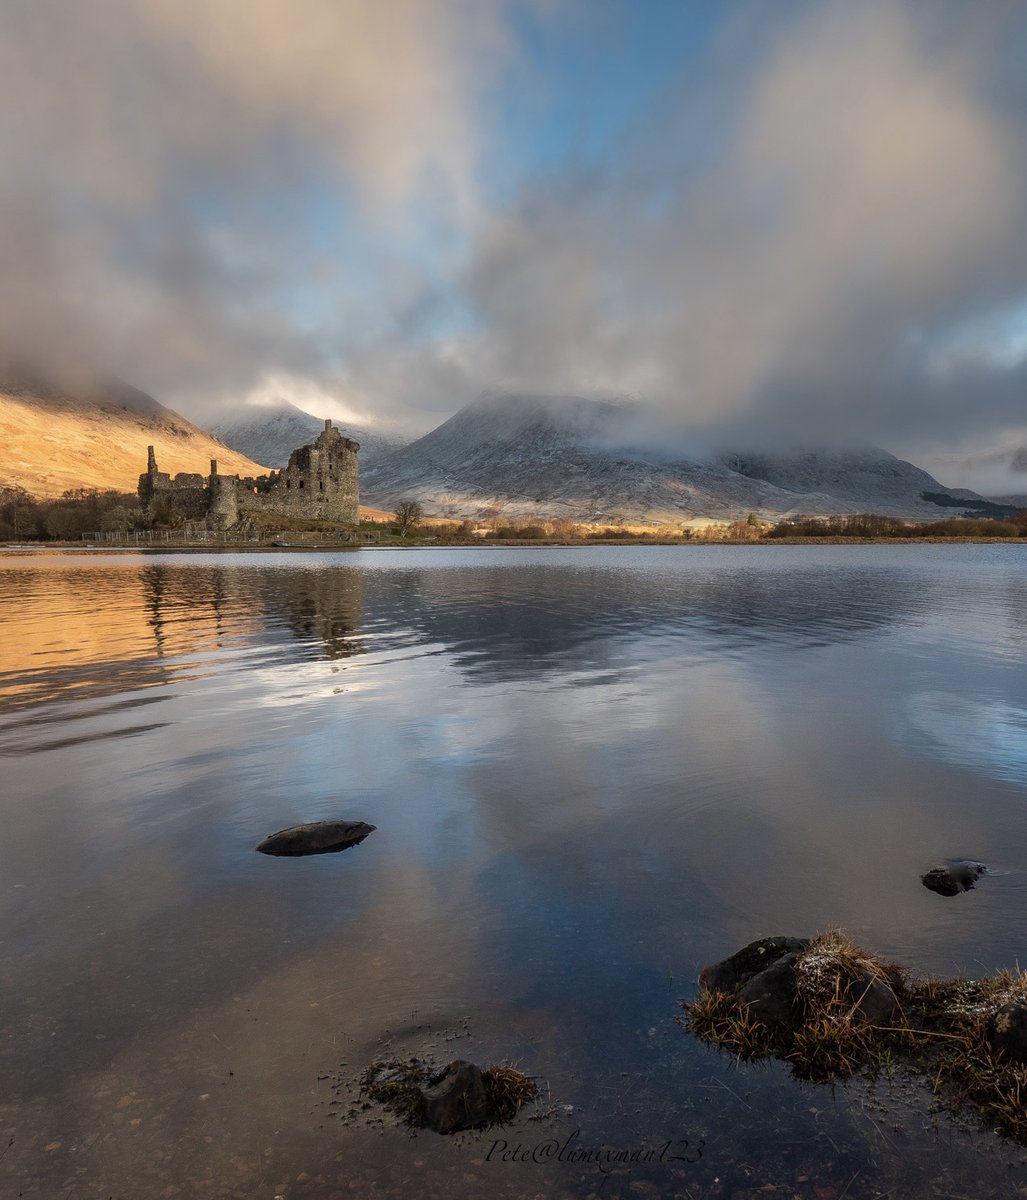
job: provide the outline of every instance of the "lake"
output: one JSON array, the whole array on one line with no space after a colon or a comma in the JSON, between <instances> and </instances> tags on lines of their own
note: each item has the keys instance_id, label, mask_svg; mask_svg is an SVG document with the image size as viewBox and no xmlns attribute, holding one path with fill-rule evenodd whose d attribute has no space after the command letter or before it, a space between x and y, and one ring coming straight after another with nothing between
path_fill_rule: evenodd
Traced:
<instances>
[{"instance_id":1,"label":"lake","mask_svg":"<svg viewBox=\"0 0 1027 1200\"><path fill-rule=\"evenodd\" d=\"M423 1197L861 1197L1008 1196L1027 1183L1024 1150L969 1121L934 1111L924 1089L901 1080L827 1087L796 1081L783 1063L748 1066L697 1042L679 1023L700 967L759 937L843 928L860 943L917 971L980 974L1027 960L1027 545L771 546L760 545L191 554L9 552L0 556L0 770L2 774L0 1191L49 1199ZM358 1074L376 1058L416 1055L512 1063L544 1082L544 1119L452 1137L410 1133L374 1109L353 1109ZM378 831L347 852L291 860L254 854L255 843L283 826L331 817L369 821ZM918 876L944 857L979 858L993 869L972 892L948 900L924 889Z\"/></svg>"}]
</instances>

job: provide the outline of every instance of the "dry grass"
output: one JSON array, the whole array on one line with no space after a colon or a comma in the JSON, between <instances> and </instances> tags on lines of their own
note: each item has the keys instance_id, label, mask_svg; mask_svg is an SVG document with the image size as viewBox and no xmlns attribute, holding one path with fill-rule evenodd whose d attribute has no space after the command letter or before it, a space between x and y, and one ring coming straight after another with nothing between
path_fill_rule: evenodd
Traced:
<instances>
[{"instance_id":1,"label":"dry grass","mask_svg":"<svg viewBox=\"0 0 1027 1200\"><path fill-rule=\"evenodd\" d=\"M536 1098L539 1091L534 1081L509 1064L495 1064L484 1068L483 1075L486 1093L496 1122L503 1123L512 1120L523 1106Z\"/></svg>"},{"instance_id":2,"label":"dry grass","mask_svg":"<svg viewBox=\"0 0 1027 1200\"><path fill-rule=\"evenodd\" d=\"M909 981L899 967L859 948L837 930L815 938L796 960L796 989L801 1018L794 1033L773 1035L737 1002L737 995L703 990L695 1000L684 1005L686 1025L699 1037L749 1060L772 1054L789 1062L799 1077L825 1082L864 1069L874 1071L896 1064L911 1070L926 1081L940 1100L951 1108L973 1107L996 1129L1027 1143L1027 1066L1008 1061L993 1051L988 1038L989 1023L998 1009L1012 1000L1027 1000L1027 972L1006 970L977 981L964 978ZM870 1024L860 1012L860 1001L875 979L890 986L899 1004L887 1026Z\"/></svg>"},{"instance_id":3,"label":"dry grass","mask_svg":"<svg viewBox=\"0 0 1027 1200\"><path fill-rule=\"evenodd\" d=\"M767 1026L752 1016L748 1008L738 1006L732 994L703 989L695 1001L685 1004L685 1023L703 1041L731 1050L741 1060L759 1059L773 1054L778 1047Z\"/></svg>"},{"instance_id":4,"label":"dry grass","mask_svg":"<svg viewBox=\"0 0 1027 1200\"><path fill-rule=\"evenodd\" d=\"M947 980L929 979L911 985L909 1003L910 1019L923 1039L915 1045L920 1068L928 1078L936 1095L951 1107L975 1106L993 1126L1027 1143L1027 1065L1012 1062L994 1052L988 1038L988 1026L996 1011L1011 1001L1027 1001L1027 972L1004 970L978 981L959 977Z\"/></svg>"},{"instance_id":5,"label":"dry grass","mask_svg":"<svg viewBox=\"0 0 1027 1200\"><path fill-rule=\"evenodd\" d=\"M864 1065L880 1066L880 1053L892 1051L887 1039L882 1038L880 1029L867 1019L860 1006L876 983L884 984L894 993L899 1003L892 1032L904 1031L905 1019L901 1004L906 988L901 968L861 949L840 931L832 930L813 940L800 956L796 966L796 990L804 1018L794 1037L787 1055L798 1075L815 1080L825 1080L852 1073Z\"/></svg>"},{"instance_id":6,"label":"dry grass","mask_svg":"<svg viewBox=\"0 0 1027 1200\"><path fill-rule=\"evenodd\" d=\"M903 970L896 964L882 959L858 947L841 930L830 930L811 941L801 954L797 968L797 978L800 994L809 1004L827 1003L834 997L840 982L850 989L868 975L885 983L898 995L905 991L906 984Z\"/></svg>"}]
</instances>

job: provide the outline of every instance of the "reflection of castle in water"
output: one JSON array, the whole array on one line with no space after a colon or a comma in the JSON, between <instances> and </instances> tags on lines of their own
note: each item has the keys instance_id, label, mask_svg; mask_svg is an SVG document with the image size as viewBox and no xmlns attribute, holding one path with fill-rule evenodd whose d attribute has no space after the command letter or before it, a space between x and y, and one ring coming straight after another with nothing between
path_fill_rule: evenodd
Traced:
<instances>
[{"instance_id":1,"label":"reflection of castle in water","mask_svg":"<svg viewBox=\"0 0 1027 1200\"><path fill-rule=\"evenodd\" d=\"M147 472L139 477L138 493L143 507L151 517L162 508L169 514L193 521L203 521L213 529L230 529L249 516L261 513L301 520L324 520L354 525L359 522L359 496L358 443L341 435L327 419L324 430L313 443L292 451L287 467L264 476L243 478L219 474L216 459L210 460L210 475L179 473L173 477L158 469L153 446L148 447Z\"/></svg>"},{"instance_id":2,"label":"reflection of castle in water","mask_svg":"<svg viewBox=\"0 0 1027 1200\"><path fill-rule=\"evenodd\" d=\"M156 563L145 567L141 574L149 626L160 657L193 654L206 647L226 648L249 638L255 623L262 632L281 626L301 642L308 644L317 658L340 659L365 652L359 633L363 618L363 578L361 572L348 569L322 572L282 570L262 571L233 567L183 567Z\"/></svg>"},{"instance_id":3,"label":"reflection of castle in water","mask_svg":"<svg viewBox=\"0 0 1027 1200\"><path fill-rule=\"evenodd\" d=\"M698 566L690 548L672 568L643 572L608 565L489 567L367 569L353 565L310 568L300 559L277 559L274 566L218 561L146 561L134 570L102 568L74 572L23 572L18 575L25 615L0 648L0 668L7 664L9 679L0 681L0 699L10 708L50 703L63 692L84 699L160 684L210 651L266 647L269 654L293 660L342 659L367 652L364 630L387 631L389 644L431 644L442 648L468 682L482 683L538 677L569 669L595 669L632 661L625 639L657 636L700 654L733 653L766 644L799 649L860 640L930 609L942 579L922 572L794 565L787 570ZM101 620L68 622L65 614L78 611L85 593ZM36 657L32 673L16 674L28 648ZM1011 622L1004 634L1023 631ZM75 634L60 642L64 628Z\"/></svg>"}]
</instances>

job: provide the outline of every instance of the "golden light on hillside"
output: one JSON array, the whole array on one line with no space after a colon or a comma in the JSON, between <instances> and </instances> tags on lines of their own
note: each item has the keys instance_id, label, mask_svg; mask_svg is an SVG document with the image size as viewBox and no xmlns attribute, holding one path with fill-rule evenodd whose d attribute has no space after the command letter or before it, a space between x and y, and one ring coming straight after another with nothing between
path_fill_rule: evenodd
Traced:
<instances>
[{"instance_id":1,"label":"golden light on hillside","mask_svg":"<svg viewBox=\"0 0 1027 1200\"><path fill-rule=\"evenodd\" d=\"M154 403L150 411L115 402L0 391L0 443L5 449L0 465L0 485L20 486L39 498L56 498L70 488L93 488L135 492L140 474L146 470L147 447L153 444L161 469L171 473L188 472L208 473L210 459L217 458L222 474L263 475L267 469L225 446L181 416Z\"/></svg>"}]
</instances>

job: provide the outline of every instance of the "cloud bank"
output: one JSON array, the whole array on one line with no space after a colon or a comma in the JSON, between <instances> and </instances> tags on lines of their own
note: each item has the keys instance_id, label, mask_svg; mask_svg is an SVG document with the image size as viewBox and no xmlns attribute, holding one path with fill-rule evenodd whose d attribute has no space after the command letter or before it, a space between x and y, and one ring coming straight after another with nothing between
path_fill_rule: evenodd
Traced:
<instances>
[{"instance_id":1,"label":"cloud bank","mask_svg":"<svg viewBox=\"0 0 1027 1200\"><path fill-rule=\"evenodd\" d=\"M1027 156L1022 123L1027 19L1018 5L901 1L729 4L698 62L668 74L597 149L540 164L502 117L539 83L525 15L549 38L592 37L598 14L660 25L660 7L460 0L302 0L99 0L76 6L49 0L6 0L0 11L3 175L0 179L0 318L6 347L51 358L92 359L193 410L261 388L269 376L300 380L360 412L429 425L489 387L641 395L661 417L712 440L878 439L892 446L991 435L1022 421L1027 323ZM547 136L543 104L532 133Z\"/></svg>"},{"instance_id":2,"label":"cloud bank","mask_svg":"<svg viewBox=\"0 0 1027 1200\"><path fill-rule=\"evenodd\" d=\"M450 222L474 222L476 131L470 117L477 70L503 53L503 32L491 0L450 0L432 5L413 0L137 0L5 0L0 10L0 97L6 117L0 127L4 170L0 175L0 314L7 353L95 359L173 393L238 388L272 368L317 374L333 364L332 330L322 315L337 293L342 307L348 261L323 257L324 244L344 249L360 268L361 240L384 233L400 245L409 236L413 207L427 195Z\"/></svg>"}]
</instances>

